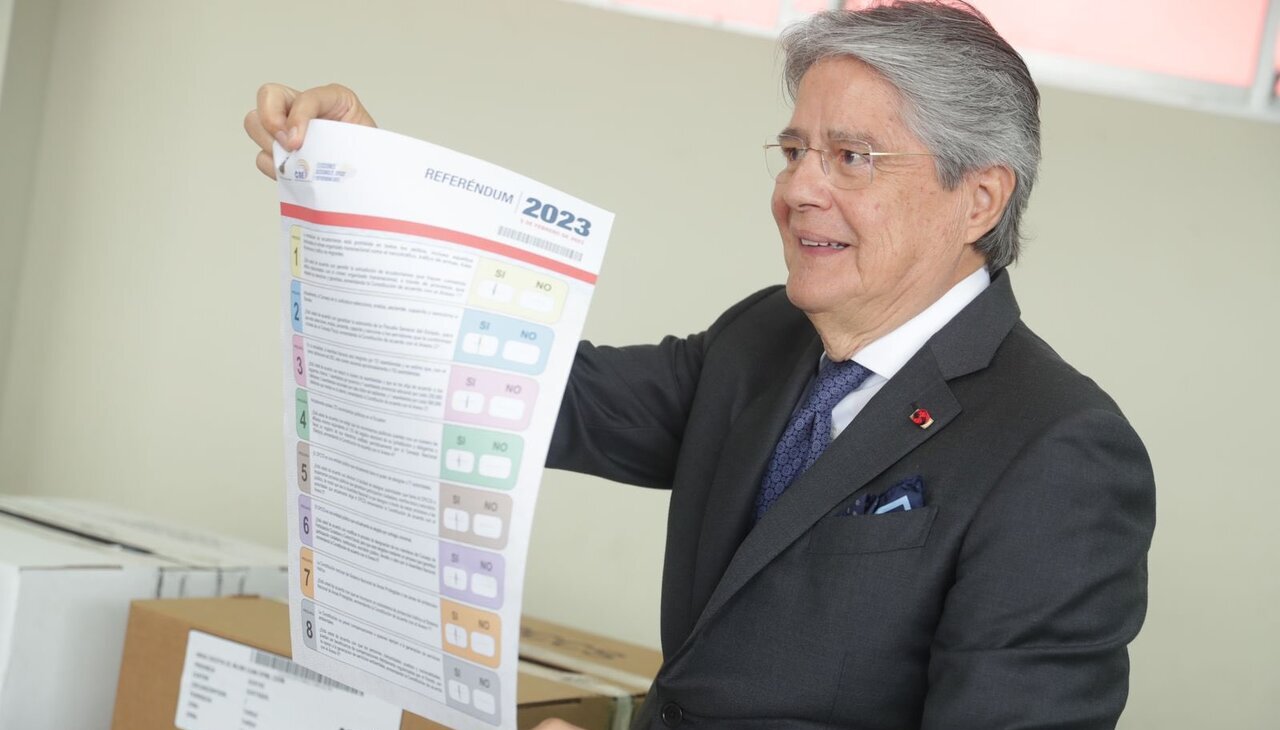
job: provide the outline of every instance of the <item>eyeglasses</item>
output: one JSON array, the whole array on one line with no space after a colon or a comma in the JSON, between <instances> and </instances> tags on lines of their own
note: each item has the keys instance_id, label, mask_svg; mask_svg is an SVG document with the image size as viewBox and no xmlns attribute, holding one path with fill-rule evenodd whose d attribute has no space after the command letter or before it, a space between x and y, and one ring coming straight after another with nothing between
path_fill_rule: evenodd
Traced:
<instances>
[{"instance_id":1,"label":"eyeglasses","mask_svg":"<svg viewBox=\"0 0 1280 730\"><path fill-rule=\"evenodd\" d=\"M766 166L771 177L778 183L785 183L801 166L807 152L811 150L819 153L821 168L834 187L849 190L867 187L872 183L874 174L874 158L890 156L934 156L930 153L898 152L874 152L869 143L858 141L844 141L829 150L812 147L799 138L780 134L777 143L764 145Z\"/></svg>"}]
</instances>

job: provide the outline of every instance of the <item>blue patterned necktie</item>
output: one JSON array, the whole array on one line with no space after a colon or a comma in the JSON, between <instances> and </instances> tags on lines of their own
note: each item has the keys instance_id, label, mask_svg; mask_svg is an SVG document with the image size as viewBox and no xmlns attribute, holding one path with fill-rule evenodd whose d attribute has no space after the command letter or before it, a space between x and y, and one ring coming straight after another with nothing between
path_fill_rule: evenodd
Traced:
<instances>
[{"instance_id":1,"label":"blue patterned necktie","mask_svg":"<svg viewBox=\"0 0 1280 730\"><path fill-rule=\"evenodd\" d=\"M755 517L757 522L797 477L809 469L830 443L832 428L831 410L842 399L857 388L871 375L871 371L851 360L840 362L828 362L819 372L804 404L792 417L776 447L768 466L755 502Z\"/></svg>"}]
</instances>

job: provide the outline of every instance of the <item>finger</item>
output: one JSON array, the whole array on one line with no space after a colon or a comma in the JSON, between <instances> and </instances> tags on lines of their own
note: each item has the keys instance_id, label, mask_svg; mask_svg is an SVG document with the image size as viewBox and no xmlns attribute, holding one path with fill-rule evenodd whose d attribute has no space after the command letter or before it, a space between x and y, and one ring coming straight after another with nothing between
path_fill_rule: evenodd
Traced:
<instances>
[{"instance_id":1,"label":"finger","mask_svg":"<svg viewBox=\"0 0 1280 730\"><path fill-rule=\"evenodd\" d=\"M268 83L260 87L257 94L257 110L260 123L271 138L278 139L277 135L283 136L287 128L288 115L295 99L300 95L298 91L282 84Z\"/></svg>"},{"instance_id":2,"label":"finger","mask_svg":"<svg viewBox=\"0 0 1280 730\"><path fill-rule=\"evenodd\" d=\"M276 179L276 171L272 154L265 151L260 151L257 155L255 162L258 169L264 174L273 179Z\"/></svg>"},{"instance_id":3,"label":"finger","mask_svg":"<svg viewBox=\"0 0 1280 730\"><path fill-rule=\"evenodd\" d=\"M353 91L346 87L338 84L330 84L325 86L309 89L301 93L292 101L287 120L287 143L282 143L289 150L297 149L302 144L309 121L313 119L325 119L372 126L377 126Z\"/></svg>"},{"instance_id":4,"label":"finger","mask_svg":"<svg viewBox=\"0 0 1280 730\"><path fill-rule=\"evenodd\" d=\"M274 140L272 134L266 130L261 121L258 110L254 109L247 113L244 120L244 128L249 137L258 145L261 150L270 153L272 150L272 144Z\"/></svg>"}]
</instances>

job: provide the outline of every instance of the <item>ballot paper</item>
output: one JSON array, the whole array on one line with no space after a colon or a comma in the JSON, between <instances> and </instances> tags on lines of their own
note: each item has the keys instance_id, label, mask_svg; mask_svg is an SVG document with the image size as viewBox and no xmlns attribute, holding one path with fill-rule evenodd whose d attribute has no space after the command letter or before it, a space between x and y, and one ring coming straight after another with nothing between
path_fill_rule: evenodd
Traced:
<instances>
[{"instance_id":1,"label":"ballot paper","mask_svg":"<svg viewBox=\"0 0 1280 730\"><path fill-rule=\"evenodd\" d=\"M367 127L319 121L310 124L303 147L292 154L275 148L280 193L286 458L292 652L295 661L332 679L454 728L515 728L517 657L522 586L534 507L550 438L611 229L613 214L501 167L425 142Z\"/></svg>"}]
</instances>

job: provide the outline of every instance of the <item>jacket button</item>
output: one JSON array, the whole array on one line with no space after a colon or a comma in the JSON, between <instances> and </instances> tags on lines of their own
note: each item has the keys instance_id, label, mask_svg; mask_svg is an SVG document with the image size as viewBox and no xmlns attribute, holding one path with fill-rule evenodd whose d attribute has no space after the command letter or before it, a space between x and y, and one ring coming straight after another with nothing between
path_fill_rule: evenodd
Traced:
<instances>
[{"instance_id":1,"label":"jacket button","mask_svg":"<svg viewBox=\"0 0 1280 730\"><path fill-rule=\"evenodd\" d=\"M682 708L674 702L669 702L662 707L660 715L664 724L669 727L676 727L680 725L684 719Z\"/></svg>"}]
</instances>

